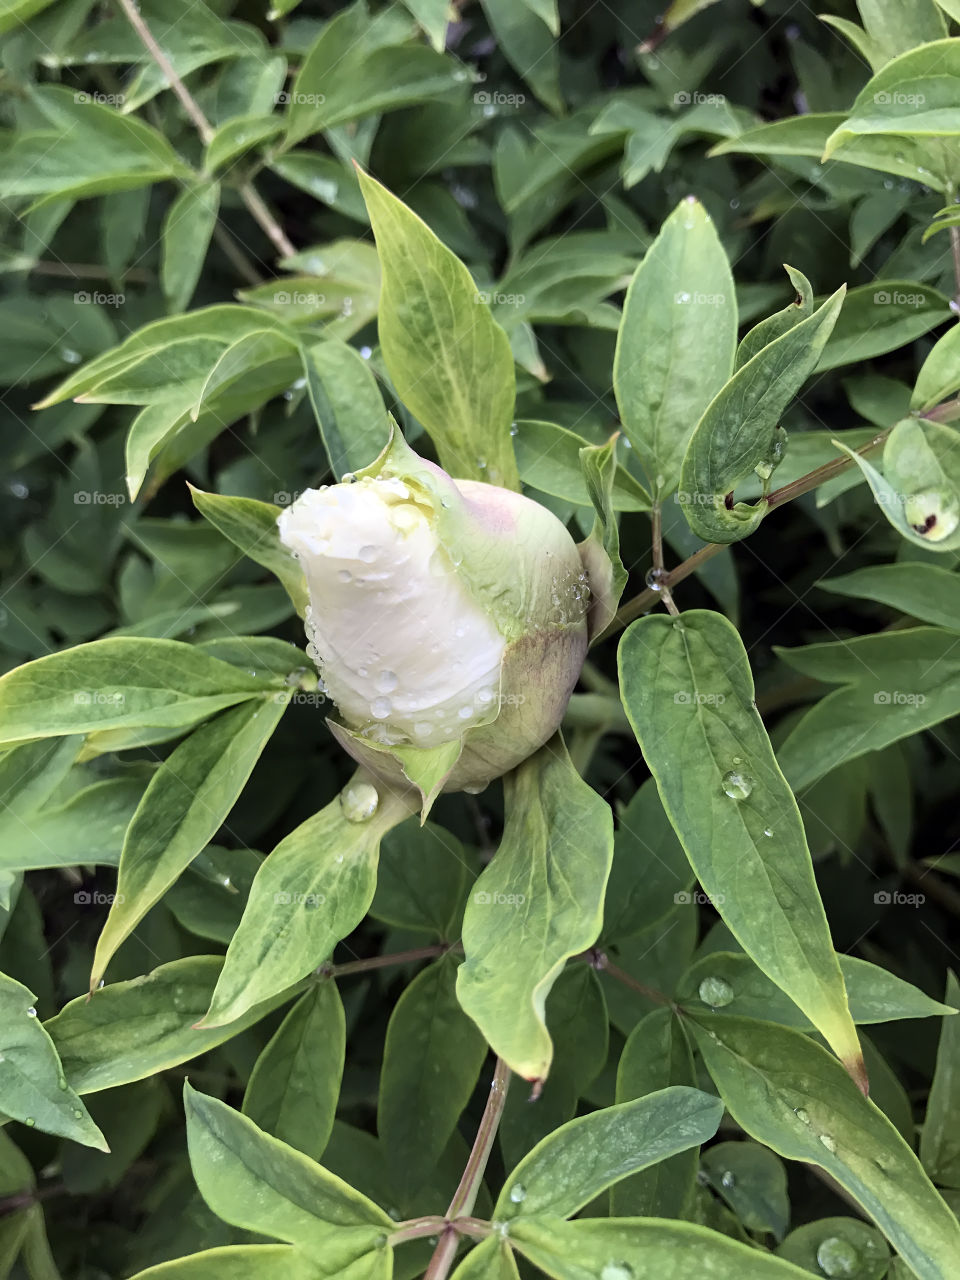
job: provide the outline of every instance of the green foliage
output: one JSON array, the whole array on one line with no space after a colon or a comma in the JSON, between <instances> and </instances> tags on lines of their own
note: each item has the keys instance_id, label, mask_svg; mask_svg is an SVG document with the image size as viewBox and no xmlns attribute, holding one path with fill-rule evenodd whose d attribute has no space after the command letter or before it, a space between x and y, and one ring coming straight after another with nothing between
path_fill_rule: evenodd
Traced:
<instances>
[{"instance_id":1,"label":"green foliage","mask_svg":"<svg viewBox=\"0 0 960 1280\"><path fill-rule=\"evenodd\" d=\"M960 687L960 3L951 0L840 0L821 16L788 0L686 0L579 8L549 0L239 4L234 0L7 0L0 4L0 302L3 465L0 631L0 1276L18 1280L416 1280L748 1280L807 1275L954 1280L960 1255L960 995L955 981ZM369 468L396 428L424 464L524 493L568 526L589 579L590 654L559 733L481 794L440 791L461 745L395 748L432 818L379 757L356 774L302 633L313 624L304 568L279 540L277 517L299 494ZM545 697L534 658L518 706Z\"/></svg>"}]
</instances>

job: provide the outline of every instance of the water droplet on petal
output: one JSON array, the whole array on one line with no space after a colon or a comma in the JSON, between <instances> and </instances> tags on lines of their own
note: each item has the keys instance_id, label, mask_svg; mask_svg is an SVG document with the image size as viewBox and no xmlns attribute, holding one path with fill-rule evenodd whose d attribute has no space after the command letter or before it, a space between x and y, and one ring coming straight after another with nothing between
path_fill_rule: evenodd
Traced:
<instances>
[{"instance_id":1,"label":"water droplet on petal","mask_svg":"<svg viewBox=\"0 0 960 1280\"><path fill-rule=\"evenodd\" d=\"M385 697L378 697L373 700L370 708L371 714L375 719L382 720L386 719L390 715L392 708L392 704L389 698Z\"/></svg>"},{"instance_id":2,"label":"water droplet on petal","mask_svg":"<svg viewBox=\"0 0 960 1280\"><path fill-rule=\"evenodd\" d=\"M849 1240L834 1236L823 1240L817 1249L816 1260L822 1272L829 1277L841 1277L856 1276L860 1270L862 1260L859 1251Z\"/></svg>"},{"instance_id":3,"label":"water droplet on petal","mask_svg":"<svg viewBox=\"0 0 960 1280\"><path fill-rule=\"evenodd\" d=\"M379 795L376 789L372 784L363 782L355 782L347 785L340 794L340 802L343 813L348 821L359 823L369 820L376 812L379 805Z\"/></svg>"},{"instance_id":4,"label":"water droplet on petal","mask_svg":"<svg viewBox=\"0 0 960 1280\"><path fill-rule=\"evenodd\" d=\"M372 563L377 555L378 549L375 545L369 544L360 547L358 554L360 559L365 563Z\"/></svg>"},{"instance_id":5,"label":"water droplet on petal","mask_svg":"<svg viewBox=\"0 0 960 1280\"><path fill-rule=\"evenodd\" d=\"M509 1198L512 1203L519 1204L525 1200L527 1194L526 1189L522 1184L516 1183L511 1189L509 1193Z\"/></svg>"},{"instance_id":6,"label":"water droplet on petal","mask_svg":"<svg viewBox=\"0 0 960 1280\"><path fill-rule=\"evenodd\" d=\"M347 471L341 476L341 483L346 484L352 484L357 482L357 476L352 472Z\"/></svg>"},{"instance_id":7,"label":"water droplet on petal","mask_svg":"<svg viewBox=\"0 0 960 1280\"><path fill-rule=\"evenodd\" d=\"M724 1007L733 1001L735 994L733 989L729 982L718 976L708 976L701 981L698 988L698 994L701 1001L714 1008Z\"/></svg>"},{"instance_id":8,"label":"water droplet on petal","mask_svg":"<svg viewBox=\"0 0 960 1280\"><path fill-rule=\"evenodd\" d=\"M343 583L348 583L352 581L352 575L350 571L345 569L338 570L338 578Z\"/></svg>"},{"instance_id":9,"label":"water droplet on petal","mask_svg":"<svg viewBox=\"0 0 960 1280\"><path fill-rule=\"evenodd\" d=\"M724 793L730 798L738 802L747 799L751 794L753 787L753 781L748 775L736 770L731 770L723 775L721 782Z\"/></svg>"}]
</instances>

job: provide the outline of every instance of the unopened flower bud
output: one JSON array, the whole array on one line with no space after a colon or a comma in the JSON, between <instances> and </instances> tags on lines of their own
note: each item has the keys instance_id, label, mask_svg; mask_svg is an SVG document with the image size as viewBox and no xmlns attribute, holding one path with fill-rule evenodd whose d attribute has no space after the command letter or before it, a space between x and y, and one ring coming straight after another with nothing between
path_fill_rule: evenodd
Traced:
<instances>
[{"instance_id":1,"label":"unopened flower bud","mask_svg":"<svg viewBox=\"0 0 960 1280\"><path fill-rule=\"evenodd\" d=\"M932 543L943 541L955 531L960 523L960 501L957 494L945 489L937 489L914 494L907 497L904 504L904 517L915 531Z\"/></svg>"},{"instance_id":2,"label":"unopened flower bud","mask_svg":"<svg viewBox=\"0 0 960 1280\"><path fill-rule=\"evenodd\" d=\"M474 481L454 481L438 467L415 456L397 434L372 466L339 484L303 493L277 520L282 541L301 561L311 599L307 615L308 653L318 665L324 689L340 713L333 731L353 756L383 778L414 778L417 753L440 749L451 765L442 781L448 789L479 788L523 760L551 736L559 724L586 653L588 589L577 547L560 521L539 504L512 491Z\"/></svg>"}]
</instances>

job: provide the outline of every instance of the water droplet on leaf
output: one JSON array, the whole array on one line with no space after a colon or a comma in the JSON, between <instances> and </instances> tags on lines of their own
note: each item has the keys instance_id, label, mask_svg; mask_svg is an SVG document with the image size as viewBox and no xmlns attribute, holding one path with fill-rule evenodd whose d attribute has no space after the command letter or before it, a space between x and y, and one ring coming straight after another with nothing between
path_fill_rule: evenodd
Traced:
<instances>
[{"instance_id":1,"label":"water droplet on leaf","mask_svg":"<svg viewBox=\"0 0 960 1280\"><path fill-rule=\"evenodd\" d=\"M751 794L753 787L753 781L748 775L736 770L731 770L724 774L721 782L724 793L730 798L738 802L747 799Z\"/></svg>"},{"instance_id":2,"label":"water droplet on leaf","mask_svg":"<svg viewBox=\"0 0 960 1280\"><path fill-rule=\"evenodd\" d=\"M736 1177L732 1171L726 1170L722 1175L720 1180L723 1187L728 1189L734 1187L736 1184Z\"/></svg>"},{"instance_id":3,"label":"water droplet on leaf","mask_svg":"<svg viewBox=\"0 0 960 1280\"><path fill-rule=\"evenodd\" d=\"M701 981L698 988L698 994L701 1001L714 1008L724 1007L733 1001L735 993L729 982L718 976L708 976Z\"/></svg>"},{"instance_id":4,"label":"water droplet on leaf","mask_svg":"<svg viewBox=\"0 0 960 1280\"><path fill-rule=\"evenodd\" d=\"M523 1185L518 1183L513 1186L509 1193L509 1198L512 1203L519 1204L523 1202L526 1198L527 1192Z\"/></svg>"},{"instance_id":5,"label":"water droplet on leaf","mask_svg":"<svg viewBox=\"0 0 960 1280\"><path fill-rule=\"evenodd\" d=\"M836 1143L831 1135L825 1133L818 1136L821 1143L826 1149L832 1153L836 1152Z\"/></svg>"},{"instance_id":6,"label":"water droplet on leaf","mask_svg":"<svg viewBox=\"0 0 960 1280\"><path fill-rule=\"evenodd\" d=\"M816 1259L821 1270L827 1277L843 1277L856 1276L861 1267L861 1257L858 1249L848 1240L836 1236L823 1239L817 1250Z\"/></svg>"},{"instance_id":7,"label":"water droplet on leaf","mask_svg":"<svg viewBox=\"0 0 960 1280\"><path fill-rule=\"evenodd\" d=\"M376 812L379 805L379 795L375 787L371 784L363 782L355 782L347 785L340 795L341 810L348 821L359 823L369 820Z\"/></svg>"},{"instance_id":8,"label":"water droplet on leaf","mask_svg":"<svg viewBox=\"0 0 960 1280\"><path fill-rule=\"evenodd\" d=\"M600 1273L600 1280L634 1280L634 1272L631 1266L624 1262L608 1262L602 1269Z\"/></svg>"}]
</instances>

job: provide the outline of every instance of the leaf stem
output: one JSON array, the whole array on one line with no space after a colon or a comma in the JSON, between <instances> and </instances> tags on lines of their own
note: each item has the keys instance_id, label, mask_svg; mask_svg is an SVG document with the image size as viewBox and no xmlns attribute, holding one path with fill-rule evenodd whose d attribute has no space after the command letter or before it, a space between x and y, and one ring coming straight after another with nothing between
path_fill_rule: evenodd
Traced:
<instances>
[{"instance_id":1,"label":"leaf stem","mask_svg":"<svg viewBox=\"0 0 960 1280\"><path fill-rule=\"evenodd\" d=\"M476 1234L486 1225L470 1217L475 1203L502 1115L511 1076L510 1070L502 1058L498 1057L491 1085L490 1092L472 1149L459 1184L446 1213L446 1225L425 1273L424 1280L446 1280L455 1257L461 1232L458 1220L462 1220L463 1234Z\"/></svg>"},{"instance_id":2,"label":"leaf stem","mask_svg":"<svg viewBox=\"0 0 960 1280\"><path fill-rule=\"evenodd\" d=\"M655 589L659 592L668 612L674 616L679 616L679 611L665 582L666 576L663 552L662 525L662 506L659 496L654 499L651 510L652 542L652 551L653 571L657 584Z\"/></svg>"},{"instance_id":3,"label":"leaf stem","mask_svg":"<svg viewBox=\"0 0 960 1280\"><path fill-rule=\"evenodd\" d=\"M161 71L195 127L202 142L207 146L216 132L195 99L154 37L144 20L134 0L118 0L119 6L153 60ZM295 248L250 181L237 188L242 200L251 214L282 256L289 257L295 253Z\"/></svg>"},{"instance_id":4,"label":"leaf stem","mask_svg":"<svg viewBox=\"0 0 960 1280\"><path fill-rule=\"evenodd\" d=\"M679 565L666 573L658 589L647 588L621 607L604 634L605 638L624 627L641 615L647 612L676 585L695 572L705 563L726 548L729 544L708 543ZM832 461L769 494L767 501L771 510L799 497L847 470L854 463L851 457L843 457ZM884 443L891 429L885 429L854 452L863 457Z\"/></svg>"},{"instance_id":5,"label":"leaf stem","mask_svg":"<svg viewBox=\"0 0 960 1280\"><path fill-rule=\"evenodd\" d=\"M339 964L326 964L317 971L325 978L337 978L427 959L437 958L456 948L456 944L440 943L412 949L406 951L379 955Z\"/></svg>"}]
</instances>

